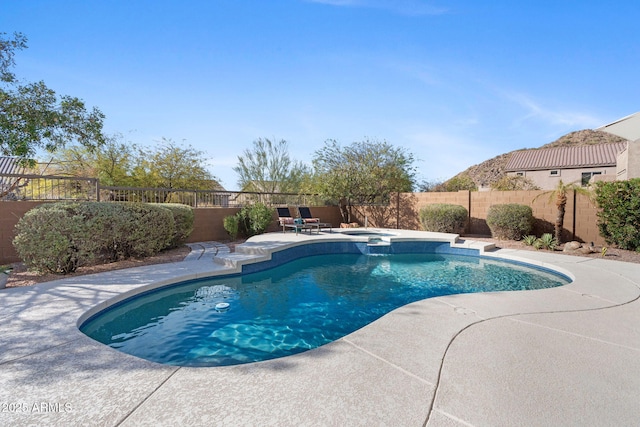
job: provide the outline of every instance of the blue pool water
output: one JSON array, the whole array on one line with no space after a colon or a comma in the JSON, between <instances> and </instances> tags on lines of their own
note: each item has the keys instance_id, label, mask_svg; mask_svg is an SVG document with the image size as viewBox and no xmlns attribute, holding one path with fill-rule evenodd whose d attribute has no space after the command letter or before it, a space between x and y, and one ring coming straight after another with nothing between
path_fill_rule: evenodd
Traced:
<instances>
[{"instance_id":1,"label":"blue pool water","mask_svg":"<svg viewBox=\"0 0 640 427\"><path fill-rule=\"evenodd\" d=\"M83 332L94 339L126 353L161 363L182 366L215 366L239 364L276 358L309 350L338 339L368 324L396 308L425 298L460 293L537 289L558 286L569 282L564 276L520 265L471 256L432 254L398 254L374 257L358 254L320 255L301 258L268 270L245 275L194 281L154 291L128 300L96 315L80 327Z\"/></svg>"}]
</instances>

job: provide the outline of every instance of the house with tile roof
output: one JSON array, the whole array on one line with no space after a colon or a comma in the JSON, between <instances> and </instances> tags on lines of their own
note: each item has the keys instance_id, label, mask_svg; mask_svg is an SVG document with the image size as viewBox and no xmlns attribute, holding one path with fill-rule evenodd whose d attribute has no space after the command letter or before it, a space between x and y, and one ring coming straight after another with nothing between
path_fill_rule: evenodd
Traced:
<instances>
[{"instance_id":1,"label":"house with tile roof","mask_svg":"<svg viewBox=\"0 0 640 427\"><path fill-rule=\"evenodd\" d=\"M505 168L507 175L514 176L522 176L528 178L541 188L546 190L555 188L560 179L566 183L579 182L584 186L588 185L593 177L599 180L616 180L618 168L618 156L628 149L628 141L620 143L598 144L517 151L512 154Z\"/></svg>"}]
</instances>

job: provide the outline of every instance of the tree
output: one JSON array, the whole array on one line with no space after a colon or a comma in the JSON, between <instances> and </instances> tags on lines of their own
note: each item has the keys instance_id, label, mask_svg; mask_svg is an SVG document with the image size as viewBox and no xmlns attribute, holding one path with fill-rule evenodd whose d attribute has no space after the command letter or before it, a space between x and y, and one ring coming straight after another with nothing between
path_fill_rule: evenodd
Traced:
<instances>
[{"instance_id":1,"label":"tree","mask_svg":"<svg viewBox=\"0 0 640 427\"><path fill-rule=\"evenodd\" d=\"M93 150L81 145L74 145L66 147L56 152L49 164L54 169L55 173L69 176L98 178L102 184L113 186L132 186L132 179L133 161L137 152L137 148L134 144L124 141L124 137L120 133L105 138L105 143Z\"/></svg>"},{"instance_id":2,"label":"tree","mask_svg":"<svg viewBox=\"0 0 640 427\"><path fill-rule=\"evenodd\" d=\"M314 171L311 187L313 191L331 200L339 203L343 221L347 223L351 222L352 204L388 204L390 194L394 192L411 192L413 187L415 178L414 157L403 149L394 147L387 141L367 140L360 142L355 142L348 146L342 147L334 140L327 140L323 148L315 152L313 160Z\"/></svg>"},{"instance_id":3,"label":"tree","mask_svg":"<svg viewBox=\"0 0 640 427\"><path fill-rule=\"evenodd\" d=\"M102 131L104 116L100 110L94 107L90 112L86 110L84 102L77 98L65 95L59 96L42 81L31 83L20 83L11 70L15 64L14 59L15 51L27 48L27 38L21 33L14 33L13 39L6 37L6 33L0 33L0 152L6 155L18 156L22 162L31 166L35 165L34 158L38 147L53 152L57 149L74 140L82 145L91 149L104 142Z\"/></svg>"},{"instance_id":4,"label":"tree","mask_svg":"<svg viewBox=\"0 0 640 427\"><path fill-rule=\"evenodd\" d=\"M443 184L442 180L427 180L425 179L420 182L417 186L417 191L420 192L433 192L438 191L439 188L443 188Z\"/></svg>"},{"instance_id":5,"label":"tree","mask_svg":"<svg viewBox=\"0 0 640 427\"><path fill-rule=\"evenodd\" d=\"M137 186L144 187L175 189L212 190L221 188L216 178L208 171L205 165L204 153L195 149L189 145L185 147L180 146L171 139L163 138L158 148L154 150L147 148L140 148L133 171L133 181Z\"/></svg>"},{"instance_id":6,"label":"tree","mask_svg":"<svg viewBox=\"0 0 640 427\"><path fill-rule=\"evenodd\" d=\"M238 185L244 190L268 193L293 193L299 191L303 177L309 173L308 168L300 162L293 161L290 157L288 151L288 143L284 140L274 142L266 138L259 138L253 142L253 149L245 149L242 156L238 156L238 165L232 169L239 175Z\"/></svg>"},{"instance_id":7,"label":"tree","mask_svg":"<svg viewBox=\"0 0 640 427\"><path fill-rule=\"evenodd\" d=\"M543 196L549 195L549 200L550 202L555 200L555 205L557 209L557 213L554 225L554 236L558 244L562 243L562 239L561 234L563 229L566 206L568 197L567 196L569 192L586 195L587 197L592 198L592 192L587 188L582 187L576 182L574 182L567 184L560 180L554 190L546 191L540 194L533 199L534 201Z\"/></svg>"},{"instance_id":8,"label":"tree","mask_svg":"<svg viewBox=\"0 0 640 427\"><path fill-rule=\"evenodd\" d=\"M469 175L463 174L454 177L443 183L441 187L438 187L435 191L453 192L462 191L477 191L477 185Z\"/></svg>"},{"instance_id":9,"label":"tree","mask_svg":"<svg viewBox=\"0 0 640 427\"><path fill-rule=\"evenodd\" d=\"M531 190L539 190L540 188L530 179L523 176L515 176L505 175L499 180L491 185L491 189L498 191L508 191Z\"/></svg>"}]
</instances>

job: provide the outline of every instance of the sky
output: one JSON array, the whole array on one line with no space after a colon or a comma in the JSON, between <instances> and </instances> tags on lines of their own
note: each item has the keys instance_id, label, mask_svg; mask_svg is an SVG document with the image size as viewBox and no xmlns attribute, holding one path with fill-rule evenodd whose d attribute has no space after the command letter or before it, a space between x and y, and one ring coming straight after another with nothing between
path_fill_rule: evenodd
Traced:
<instances>
[{"instance_id":1,"label":"sky","mask_svg":"<svg viewBox=\"0 0 640 427\"><path fill-rule=\"evenodd\" d=\"M308 164L329 138L344 146L356 141L383 140L415 156L419 180L442 181L475 164L515 149L538 147L573 131L596 128L640 110L640 37L637 30L640 8L637 0L602 1L382 0L46 0L0 0L0 32L26 34L29 48L16 54L15 74L24 81L43 81L59 94L75 96L106 114L104 131L108 134L122 133L127 141L152 148L165 137L202 151L212 174L229 190L239 190L234 165L257 138L288 141L290 157Z\"/></svg>"}]
</instances>

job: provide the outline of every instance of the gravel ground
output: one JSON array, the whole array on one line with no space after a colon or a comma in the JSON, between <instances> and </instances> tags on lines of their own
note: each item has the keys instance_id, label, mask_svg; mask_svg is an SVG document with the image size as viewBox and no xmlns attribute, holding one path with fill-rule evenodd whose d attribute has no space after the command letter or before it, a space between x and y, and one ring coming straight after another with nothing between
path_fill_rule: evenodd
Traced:
<instances>
[{"instance_id":1,"label":"gravel ground","mask_svg":"<svg viewBox=\"0 0 640 427\"><path fill-rule=\"evenodd\" d=\"M183 247L165 251L155 256L138 260L129 260L106 264L79 268L76 272L65 276L54 274L40 274L28 271L22 263L13 264L14 270L10 275L6 287L30 286L35 284L64 278L140 266L172 262L180 262L189 254L190 249L187 245ZM608 247L604 259L636 263L640 263L640 252L629 251ZM503 240L497 240L486 237L468 236L464 239L494 242L498 248L529 250L535 251L536 249L519 241ZM602 258L602 247L596 245L595 252L587 255L576 254L574 255L595 258ZM230 247L232 253L235 249L235 245L244 242L240 240L232 242L223 242ZM562 246L555 251L562 254Z\"/></svg>"},{"instance_id":2,"label":"gravel ground","mask_svg":"<svg viewBox=\"0 0 640 427\"><path fill-rule=\"evenodd\" d=\"M582 256L592 258L603 258L608 260L612 260L635 263L640 263L640 252L631 251L608 247L604 256L602 254L602 246L595 246L594 248L595 252L586 255L573 253L568 255ZM525 245L523 242L510 240L498 240L486 237L464 237L464 239L483 241L490 242L494 242L498 248L527 250L536 251L534 247ZM561 246L554 251L563 255L563 246Z\"/></svg>"}]
</instances>

